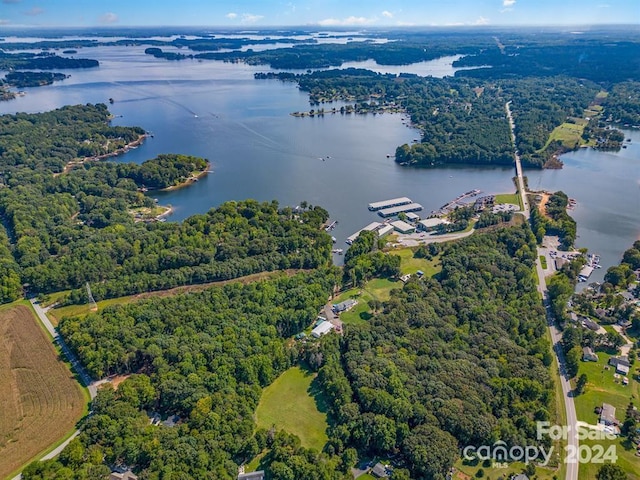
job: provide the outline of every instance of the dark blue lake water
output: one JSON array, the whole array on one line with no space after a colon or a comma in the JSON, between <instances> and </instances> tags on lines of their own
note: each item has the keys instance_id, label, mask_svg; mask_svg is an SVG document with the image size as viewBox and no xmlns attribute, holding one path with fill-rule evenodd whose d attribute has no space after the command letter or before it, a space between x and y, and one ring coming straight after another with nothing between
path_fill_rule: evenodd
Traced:
<instances>
[{"instance_id":1,"label":"dark blue lake water","mask_svg":"<svg viewBox=\"0 0 640 480\"><path fill-rule=\"evenodd\" d=\"M70 104L116 101L110 108L118 125L138 125L155 134L142 145L118 160L140 162L162 153L183 153L206 157L211 161L213 173L186 189L156 195L162 204L171 204L176 212L168 220L178 221L227 201L240 199L277 200L283 205L295 205L303 200L325 207L339 223L333 233L342 247L347 236L379 217L366 209L369 202L406 195L425 206L426 213L437 208L461 193L476 188L488 193L512 192L513 170L500 168L455 168L420 170L399 167L387 154L393 154L397 146L418 138L420 133L405 125L401 115L330 115L312 118L294 118L288 113L310 109L307 96L293 84L272 80L254 80L253 74L269 68L208 61L167 62L143 54L144 47L98 47L79 51L78 55L99 59L102 65L97 69L67 71L71 78L48 87L27 89L27 96L0 103L0 113L44 111ZM528 172L531 186L553 190L561 189L579 201L574 213L579 225L579 244L601 254L605 268L618 261L622 252L640 235L640 134L632 131L633 142L618 154L582 150L563 157L566 167L561 171ZM437 76L453 74L452 57L402 68L406 72Z\"/></svg>"}]
</instances>

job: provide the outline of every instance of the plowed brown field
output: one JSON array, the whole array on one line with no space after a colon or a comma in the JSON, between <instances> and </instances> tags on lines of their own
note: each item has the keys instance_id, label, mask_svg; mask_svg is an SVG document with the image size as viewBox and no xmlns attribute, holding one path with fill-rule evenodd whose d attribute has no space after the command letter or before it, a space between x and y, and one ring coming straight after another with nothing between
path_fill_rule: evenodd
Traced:
<instances>
[{"instance_id":1,"label":"plowed brown field","mask_svg":"<svg viewBox=\"0 0 640 480\"><path fill-rule=\"evenodd\" d=\"M68 368L58 357L57 353L49 338L40 327L30 308L23 304L0 309L0 479L4 478L69 433L83 414L85 400L82 392Z\"/></svg>"}]
</instances>

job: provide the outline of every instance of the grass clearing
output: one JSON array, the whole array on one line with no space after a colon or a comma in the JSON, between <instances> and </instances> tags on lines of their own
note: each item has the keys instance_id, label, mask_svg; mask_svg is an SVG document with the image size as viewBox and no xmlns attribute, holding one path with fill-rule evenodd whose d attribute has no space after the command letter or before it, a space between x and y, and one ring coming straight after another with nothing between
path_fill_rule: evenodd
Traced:
<instances>
[{"instance_id":1,"label":"grass clearing","mask_svg":"<svg viewBox=\"0 0 640 480\"><path fill-rule=\"evenodd\" d=\"M358 303L355 307L348 311L340 314L340 319L346 324L356 325L366 323L373 315L368 303L371 300L377 300L381 302L389 300L391 291L397 288L402 288L403 284L401 281L393 279L380 278L371 280L362 287L353 288L342 293L333 301L338 303L350 298L356 299ZM431 277L440 271L441 267L438 255L431 260L414 257L415 248L405 248L390 251L389 253L401 257L401 274L415 274L419 270L423 271L425 276Z\"/></svg>"},{"instance_id":2,"label":"grass clearing","mask_svg":"<svg viewBox=\"0 0 640 480\"><path fill-rule=\"evenodd\" d=\"M292 367L286 371L269 386L264 389L256 412L256 426L268 429L273 426L277 429L281 429L296 435L300 438L302 446L316 449L321 452L328 439L327 434L327 410L323 396L315 381L316 375L299 367Z\"/></svg>"},{"instance_id":3,"label":"grass clearing","mask_svg":"<svg viewBox=\"0 0 640 480\"><path fill-rule=\"evenodd\" d=\"M497 194L495 197L494 202L496 205L501 204L510 204L519 205L521 211L523 208L520 195L517 192L512 194Z\"/></svg>"},{"instance_id":4,"label":"grass clearing","mask_svg":"<svg viewBox=\"0 0 640 480\"><path fill-rule=\"evenodd\" d=\"M594 424L598 423L598 416L594 411L595 407L600 406L604 403L608 403L616 408L616 418L622 422L624 418L626 409L632 397L637 405L640 387L634 375L629 374L629 385L623 386L620 379L614 377L615 369L609 366L607 370L608 362L612 355L602 352L598 352L599 362L581 362L578 375L585 373L589 379L584 393L575 398L576 411L578 420ZM635 455L635 451L629 443L626 438L619 438L613 441L605 440L590 441L586 440L580 443L591 445L601 444L606 450L613 443L616 447L616 452L618 459L616 463L625 469L630 479L635 480L640 480L640 471L638 467L640 460ZM594 478L600 465L594 463L580 463L579 478Z\"/></svg>"},{"instance_id":5,"label":"grass clearing","mask_svg":"<svg viewBox=\"0 0 640 480\"><path fill-rule=\"evenodd\" d=\"M372 317L371 309L367 303L371 300L377 300L383 302L389 300L391 290L398 288L402 288L403 284L399 280L383 279L374 279L366 283L363 288L354 288L346 291L339 295L334 301L335 304L351 298L356 299L359 303L350 310L340 314L340 318L343 323L352 325L363 324Z\"/></svg>"},{"instance_id":6,"label":"grass clearing","mask_svg":"<svg viewBox=\"0 0 640 480\"><path fill-rule=\"evenodd\" d=\"M544 151L552 141L560 141L564 147L571 149L577 148L580 144L582 135L584 131L585 125L576 123L565 122L554 129L551 133L545 145L540 151Z\"/></svg>"},{"instance_id":7,"label":"grass clearing","mask_svg":"<svg viewBox=\"0 0 640 480\"><path fill-rule=\"evenodd\" d=\"M40 456L70 433L85 412L86 402L84 394L67 365L63 362L26 301L20 301L0 308L0 398L0 478L4 478L20 469L23 465Z\"/></svg>"},{"instance_id":8,"label":"grass clearing","mask_svg":"<svg viewBox=\"0 0 640 480\"><path fill-rule=\"evenodd\" d=\"M401 274L414 274L419 270L423 271L425 276L432 277L441 271L440 257L436 256L431 260L424 258L419 258L414 256L416 248L405 248L394 250L390 253L401 257Z\"/></svg>"},{"instance_id":9,"label":"grass clearing","mask_svg":"<svg viewBox=\"0 0 640 480\"><path fill-rule=\"evenodd\" d=\"M546 256L544 255L539 256L539 257L541 264L542 269L546 270L547 268L547 263Z\"/></svg>"}]
</instances>

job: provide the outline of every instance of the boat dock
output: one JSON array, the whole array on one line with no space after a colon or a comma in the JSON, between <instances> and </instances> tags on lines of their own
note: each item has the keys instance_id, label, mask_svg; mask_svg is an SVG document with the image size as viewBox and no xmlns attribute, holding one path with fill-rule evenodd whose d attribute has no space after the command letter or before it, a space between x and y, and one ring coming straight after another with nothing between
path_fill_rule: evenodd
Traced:
<instances>
[{"instance_id":1,"label":"boat dock","mask_svg":"<svg viewBox=\"0 0 640 480\"><path fill-rule=\"evenodd\" d=\"M418 203L407 203L409 204L404 204L396 206L389 208L379 209L377 214L383 217L388 217L396 215L403 212L412 212L419 211L423 209L422 205Z\"/></svg>"},{"instance_id":2,"label":"boat dock","mask_svg":"<svg viewBox=\"0 0 640 480\"><path fill-rule=\"evenodd\" d=\"M377 231L381 226L382 228L383 224L379 222L372 222L360 230L353 234L347 238L346 243L350 246L360 234L363 231Z\"/></svg>"},{"instance_id":3,"label":"boat dock","mask_svg":"<svg viewBox=\"0 0 640 480\"><path fill-rule=\"evenodd\" d=\"M459 207L466 206L464 202L468 199L476 196L482 192L478 189L475 189L464 193L460 195L450 202L444 205L437 211L431 212L434 214L438 214L442 215L447 214Z\"/></svg>"},{"instance_id":4,"label":"boat dock","mask_svg":"<svg viewBox=\"0 0 640 480\"><path fill-rule=\"evenodd\" d=\"M325 231L330 232L328 231L332 231L335 228L339 221L335 220L325 227Z\"/></svg>"},{"instance_id":5,"label":"boat dock","mask_svg":"<svg viewBox=\"0 0 640 480\"><path fill-rule=\"evenodd\" d=\"M395 207L402 205L411 204L412 200L407 197L400 197L398 198L390 199L388 200L369 203L368 208L371 211L377 211L390 208Z\"/></svg>"}]
</instances>

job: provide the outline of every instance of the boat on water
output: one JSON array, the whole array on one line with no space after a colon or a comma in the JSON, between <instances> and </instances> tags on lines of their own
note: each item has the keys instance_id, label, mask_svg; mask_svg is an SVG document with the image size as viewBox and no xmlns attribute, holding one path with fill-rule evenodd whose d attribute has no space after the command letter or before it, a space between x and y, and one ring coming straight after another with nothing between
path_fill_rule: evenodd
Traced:
<instances>
[{"instance_id":1,"label":"boat on water","mask_svg":"<svg viewBox=\"0 0 640 480\"><path fill-rule=\"evenodd\" d=\"M336 237L332 237L334 236L330 237L332 238L332 242L334 243L338 242L337 241Z\"/></svg>"},{"instance_id":2,"label":"boat on water","mask_svg":"<svg viewBox=\"0 0 640 480\"><path fill-rule=\"evenodd\" d=\"M333 253L340 255L344 254L343 253L343 249L333 249L332 252Z\"/></svg>"}]
</instances>

